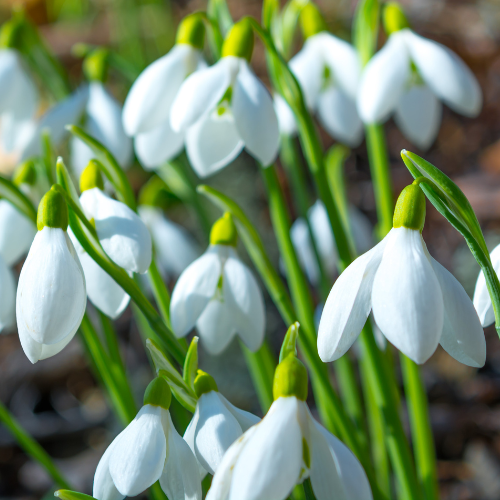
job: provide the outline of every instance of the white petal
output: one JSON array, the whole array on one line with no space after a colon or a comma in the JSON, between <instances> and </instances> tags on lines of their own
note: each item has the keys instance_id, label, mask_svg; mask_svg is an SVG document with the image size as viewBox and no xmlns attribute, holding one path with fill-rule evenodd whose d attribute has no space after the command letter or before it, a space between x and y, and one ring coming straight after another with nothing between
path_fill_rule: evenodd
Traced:
<instances>
[{"instance_id":1,"label":"white petal","mask_svg":"<svg viewBox=\"0 0 500 500\"><path fill-rule=\"evenodd\" d=\"M362 77L358 97L358 109L361 119L366 123L379 123L384 121L396 108L410 74L410 64L409 55L403 32L396 32L390 36L383 48L371 59L365 68Z\"/></svg>"},{"instance_id":2,"label":"white petal","mask_svg":"<svg viewBox=\"0 0 500 500\"><path fill-rule=\"evenodd\" d=\"M475 367L483 367L486 359L486 346L484 333L475 309L469 297L461 285L452 274L432 258L431 262L441 287L445 312L443 330L440 340L440 344L449 354L462 363Z\"/></svg>"},{"instance_id":3,"label":"white petal","mask_svg":"<svg viewBox=\"0 0 500 500\"><path fill-rule=\"evenodd\" d=\"M386 238L387 242L384 254L373 283L372 304L375 321L388 340L407 356L417 363L423 363L433 354L438 344L443 326L444 310L443 298L438 280L429 259L425 245L419 231L402 227L392 229Z\"/></svg>"},{"instance_id":4,"label":"white petal","mask_svg":"<svg viewBox=\"0 0 500 500\"><path fill-rule=\"evenodd\" d=\"M81 174L88 164L91 159L95 158L95 155L90 147L86 145L86 144L75 136L71 136L70 141L70 150L71 166L76 178L79 178Z\"/></svg>"},{"instance_id":5,"label":"white petal","mask_svg":"<svg viewBox=\"0 0 500 500\"><path fill-rule=\"evenodd\" d=\"M171 127L168 119L155 128L143 133L138 134L134 140L134 148L138 158L143 166L147 169L152 169L178 156L184 147L184 133L180 132L174 132Z\"/></svg>"},{"instance_id":6,"label":"white petal","mask_svg":"<svg viewBox=\"0 0 500 500\"><path fill-rule=\"evenodd\" d=\"M172 293L170 309L172 328L174 333L179 337L186 335L193 327L210 300L214 295L216 290L217 284L221 275L221 263L216 249L210 247L200 258L195 261L182 273L177 282Z\"/></svg>"},{"instance_id":7,"label":"white petal","mask_svg":"<svg viewBox=\"0 0 500 500\"><path fill-rule=\"evenodd\" d=\"M302 218L298 218L292 225L290 231L290 235L298 257L301 265L304 269L310 282L316 285L319 281L319 271L317 262L312 245L309 230L306 221Z\"/></svg>"},{"instance_id":8,"label":"white petal","mask_svg":"<svg viewBox=\"0 0 500 500\"><path fill-rule=\"evenodd\" d=\"M446 47L436 42L422 37L407 29L406 38L412 60L415 62L420 74L430 88L448 105L457 112L470 117L475 117L480 111L482 104L481 88L472 72L456 54Z\"/></svg>"},{"instance_id":9,"label":"white petal","mask_svg":"<svg viewBox=\"0 0 500 500\"><path fill-rule=\"evenodd\" d=\"M0 113L4 111L10 105L12 96L16 93L16 84L18 77L18 75L24 71L22 65L20 56L16 50L7 48L0 49Z\"/></svg>"},{"instance_id":10,"label":"white petal","mask_svg":"<svg viewBox=\"0 0 500 500\"><path fill-rule=\"evenodd\" d=\"M339 87L331 86L319 93L318 100L318 113L321 123L325 129L332 137L345 144L351 147L355 147L359 145L363 136L363 124L358 114L355 101L342 90Z\"/></svg>"},{"instance_id":11,"label":"white petal","mask_svg":"<svg viewBox=\"0 0 500 500\"><path fill-rule=\"evenodd\" d=\"M214 109L222 98L230 85L239 67L239 59L232 57L224 57L211 67L197 71L189 76L182 85L172 105L170 116L171 124L174 131L184 131L197 122L201 117Z\"/></svg>"},{"instance_id":12,"label":"white petal","mask_svg":"<svg viewBox=\"0 0 500 500\"><path fill-rule=\"evenodd\" d=\"M20 154L35 135L36 123L33 116L26 118L20 118L11 112L5 113L1 116L0 128L2 131L1 139L4 152Z\"/></svg>"},{"instance_id":13,"label":"white petal","mask_svg":"<svg viewBox=\"0 0 500 500\"><path fill-rule=\"evenodd\" d=\"M145 273L151 264L152 254L152 243L150 234L146 226L139 216L123 203L110 198L97 187L83 192L79 199L86 214L95 221L95 227L100 241L106 253L116 264L131 272Z\"/></svg>"},{"instance_id":14,"label":"white petal","mask_svg":"<svg viewBox=\"0 0 500 500\"><path fill-rule=\"evenodd\" d=\"M249 412L240 409L236 407L232 404L220 393L218 393L219 398L226 407L232 414L236 418L242 429L244 433L251 427L260 422L261 419L255 415Z\"/></svg>"},{"instance_id":15,"label":"white petal","mask_svg":"<svg viewBox=\"0 0 500 500\"><path fill-rule=\"evenodd\" d=\"M319 254L322 259L323 266L328 276L333 276L337 269L338 261L338 257L336 245L329 218L325 207L321 200L317 200L309 210L308 215Z\"/></svg>"},{"instance_id":16,"label":"white petal","mask_svg":"<svg viewBox=\"0 0 500 500\"><path fill-rule=\"evenodd\" d=\"M21 257L27 253L36 234L36 227L33 222L29 219L10 203L6 200L0 200L0 254L9 266L14 265Z\"/></svg>"},{"instance_id":17,"label":"white petal","mask_svg":"<svg viewBox=\"0 0 500 500\"><path fill-rule=\"evenodd\" d=\"M198 464L195 457L188 445L176 431L171 419L170 414L168 414L169 424L168 428L169 430L168 436L169 452L165 466L159 481L164 492L170 500L202 500L201 482L198 470Z\"/></svg>"},{"instance_id":18,"label":"white petal","mask_svg":"<svg viewBox=\"0 0 500 500\"><path fill-rule=\"evenodd\" d=\"M242 429L235 417L227 408L219 397L219 392L211 391L200 396L198 403L199 409L199 418L196 430L194 443L196 456L199 461L210 474L214 474L220 464L225 453L232 443L238 439L243 433Z\"/></svg>"},{"instance_id":19,"label":"white petal","mask_svg":"<svg viewBox=\"0 0 500 500\"><path fill-rule=\"evenodd\" d=\"M357 258L353 263L348 266L336 281L328 297L322 313L318 331L318 351L321 358L324 362L333 361L342 356L352 345L359 335L367 319L371 309L371 298L373 282L386 245L386 238L370 251Z\"/></svg>"},{"instance_id":20,"label":"white petal","mask_svg":"<svg viewBox=\"0 0 500 500\"><path fill-rule=\"evenodd\" d=\"M312 463L310 476L313 489L317 500L328 500L332 498L336 500L372 500L372 492L366 474L358 460L344 444L310 417L311 423L311 459Z\"/></svg>"},{"instance_id":21,"label":"white petal","mask_svg":"<svg viewBox=\"0 0 500 500\"><path fill-rule=\"evenodd\" d=\"M86 306L86 300L85 281L82 269L71 242L65 231L55 228L44 227L35 237L28 256L22 268L17 291L16 310L18 331L31 336L33 340L41 344L57 344L67 337L73 335L80 325Z\"/></svg>"},{"instance_id":22,"label":"white petal","mask_svg":"<svg viewBox=\"0 0 500 500\"><path fill-rule=\"evenodd\" d=\"M425 85L412 85L401 97L396 110L395 119L398 126L407 139L421 149L427 150L434 141L437 135L441 121L442 112L442 108L441 104L432 91Z\"/></svg>"},{"instance_id":23,"label":"white petal","mask_svg":"<svg viewBox=\"0 0 500 500\"><path fill-rule=\"evenodd\" d=\"M116 442L120 437L124 430L113 441L108 447L98 463L94 477L92 496L98 500L122 500L125 496L120 493L116 488L111 477L109 470L109 464L113 451L114 446Z\"/></svg>"},{"instance_id":24,"label":"white petal","mask_svg":"<svg viewBox=\"0 0 500 500\"><path fill-rule=\"evenodd\" d=\"M158 406L144 405L135 418L120 435L115 441L109 464L109 470L114 483L119 492L127 496L136 496L157 481L161 476L167 456L167 441L162 423L162 413L167 411Z\"/></svg>"},{"instance_id":25,"label":"white petal","mask_svg":"<svg viewBox=\"0 0 500 500\"><path fill-rule=\"evenodd\" d=\"M237 131L233 116L229 111L219 116L216 110L200 118L198 122L188 129L186 136L186 151L190 162L193 168L199 177L203 178L213 174L233 161L240 153L244 147L244 143Z\"/></svg>"},{"instance_id":26,"label":"white petal","mask_svg":"<svg viewBox=\"0 0 500 500\"><path fill-rule=\"evenodd\" d=\"M282 135L293 135L297 133L297 127L294 115L291 109L287 103L279 94L275 94L274 99L274 106L278 121L279 130Z\"/></svg>"},{"instance_id":27,"label":"white petal","mask_svg":"<svg viewBox=\"0 0 500 500\"><path fill-rule=\"evenodd\" d=\"M200 480L203 480L207 474L206 470L201 464L196 457L195 448L195 439L196 431L199 419L199 406L197 403L196 407L195 412L184 434L183 439L188 445L195 456L198 465L198 469L200 477Z\"/></svg>"},{"instance_id":28,"label":"white petal","mask_svg":"<svg viewBox=\"0 0 500 500\"><path fill-rule=\"evenodd\" d=\"M481 269L477 280L474 295L473 302L483 327L487 327L495 322L495 317L493 307L486 283L483 271ZM490 256L493 267L498 275L500 268L500 244L491 252Z\"/></svg>"},{"instance_id":29,"label":"white petal","mask_svg":"<svg viewBox=\"0 0 500 500\"><path fill-rule=\"evenodd\" d=\"M373 233L373 226L367 217L359 210L355 206L351 205L348 208L349 218L353 237L357 252L360 254L365 252L372 248L374 244Z\"/></svg>"},{"instance_id":30,"label":"white petal","mask_svg":"<svg viewBox=\"0 0 500 500\"><path fill-rule=\"evenodd\" d=\"M229 500L283 500L289 495L299 479L303 457L302 431L299 422L300 402L294 397L285 397L275 401L266 417L257 425L251 438L241 452L234 468Z\"/></svg>"},{"instance_id":31,"label":"white petal","mask_svg":"<svg viewBox=\"0 0 500 500\"><path fill-rule=\"evenodd\" d=\"M124 104L123 113L123 124L126 132L130 137L150 131L169 120L171 106L185 78L195 70L201 55L200 51L187 44L176 44L168 53L151 64L142 72L132 86Z\"/></svg>"},{"instance_id":32,"label":"white petal","mask_svg":"<svg viewBox=\"0 0 500 500\"><path fill-rule=\"evenodd\" d=\"M262 83L254 74L246 61L242 61L238 75L233 89L232 104L232 110L237 130L249 153L257 159L263 166L267 166L274 162L277 156L279 147L279 131L278 122L271 95Z\"/></svg>"},{"instance_id":33,"label":"white petal","mask_svg":"<svg viewBox=\"0 0 500 500\"><path fill-rule=\"evenodd\" d=\"M15 309L16 285L12 271L8 266L2 257L0 257L0 331L13 325L15 320Z\"/></svg>"},{"instance_id":34,"label":"white petal","mask_svg":"<svg viewBox=\"0 0 500 500\"><path fill-rule=\"evenodd\" d=\"M255 351L259 349L263 341L265 330L265 313L263 296L255 278L250 270L240 261L235 252L232 252L224 264L224 271L223 283L224 299L230 308L234 318L236 331L250 350Z\"/></svg>"}]
</instances>

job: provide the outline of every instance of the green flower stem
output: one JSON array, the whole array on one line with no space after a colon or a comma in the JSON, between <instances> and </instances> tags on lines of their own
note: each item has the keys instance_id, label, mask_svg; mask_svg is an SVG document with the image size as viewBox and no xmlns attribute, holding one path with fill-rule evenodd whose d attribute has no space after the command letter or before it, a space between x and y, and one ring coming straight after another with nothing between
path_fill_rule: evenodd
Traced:
<instances>
[{"instance_id":1,"label":"green flower stem","mask_svg":"<svg viewBox=\"0 0 500 500\"><path fill-rule=\"evenodd\" d=\"M65 489L71 489L71 487L51 458L35 439L27 433L3 403L0 401L0 420L3 424L14 437L22 449L45 469L50 476L57 485Z\"/></svg>"},{"instance_id":2,"label":"green flower stem","mask_svg":"<svg viewBox=\"0 0 500 500\"><path fill-rule=\"evenodd\" d=\"M156 264L154 256L148 271L148 275L157 306L163 319L169 328L171 328L170 317L170 295Z\"/></svg>"},{"instance_id":3,"label":"green flower stem","mask_svg":"<svg viewBox=\"0 0 500 500\"><path fill-rule=\"evenodd\" d=\"M378 218L379 224L377 229L380 240L391 230L394 208L394 201L392 184L384 128L383 124L371 124L365 126L366 136L366 142L368 151L370 168L372 177Z\"/></svg>"},{"instance_id":4,"label":"green flower stem","mask_svg":"<svg viewBox=\"0 0 500 500\"><path fill-rule=\"evenodd\" d=\"M406 396L408 400L407 402L417 468L418 477L425 495L426 500L439 500L439 490L437 476L437 470L436 453L433 440L432 430L429 418L427 396L421 378L418 366L402 353L400 357Z\"/></svg>"}]
</instances>

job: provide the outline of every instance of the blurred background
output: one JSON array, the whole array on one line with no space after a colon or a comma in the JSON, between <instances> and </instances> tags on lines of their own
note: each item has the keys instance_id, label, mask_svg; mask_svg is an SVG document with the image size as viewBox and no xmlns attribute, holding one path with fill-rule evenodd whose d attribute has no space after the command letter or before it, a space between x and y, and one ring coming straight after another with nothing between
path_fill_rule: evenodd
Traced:
<instances>
[{"instance_id":1,"label":"blurred background","mask_svg":"<svg viewBox=\"0 0 500 500\"><path fill-rule=\"evenodd\" d=\"M391 120L386 125L395 195L412 180L398 153L405 148L420 154L454 179L469 199L484 230L487 243L492 248L500 242L500 0L413 0L402 2L416 31L453 49L472 68L482 87L485 106L477 119L466 119L445 108L439 136L428 152L419 151L404 139ZM87 362L78 337L57 356L33 365L25 357L15 331L0 336L0 398L23 425L54 458L75 489L89 494L96 465L107 444L121 428ZM440 349L422 369L430 400L430 412L437 447L440 484L443 500L498 500L500 496L500 342L494 328L486 329L488 354L486 366L478 371L460 364ZM110 46L127 61L128 78L111 70L109 83L115 97L122 102L132 81L146 65L167 52L174 42L176 25L184 15L206 7L201 0L35 0L21 1L0 0L0 23L10 18L11 9L22 7L66 69L74 89L82 79L81 60L73 55L72 48L78 42ZM279 259L266 205L264 187L254 161L243 153L233 164L207 181L238 201L258 228L276 265ZM5 429L0 426L0 499L32 499L52 496L51 481L41 467L28 458ZM454 273L471 296L479 269L460 235L429 204L424 236L431 254ZM234 343L222 356L210 357L201 353L201 366L215 377L221 391L237 406L259 414L258 402L238 345ZM130 309L117 322L121 344L138 402L153 373ZM375 207L364 142L347 160L346 171L350 199L375 224ZM355 2L343 0L318 1L333 33L348 40ZM266 296L268 338L277 353L285 328L270 299ZM190 229L204 249L206 243L193 215L180 204L169 210L169 217ZM229 0L229 7L235 19L248 14L260 17L261 1ZM258 43L252 63L257 73L267 82L263 49ZM149 176L137 164L128 173L137 191ZM0 170L6 174L12 170L16 159L0 154ZM280 169L282 183L289 194L287 180ZM325 150L332 141L323 133ZM179 409L180 423L187 418ZM310 187L311 205L316 200ZM241 246L242 258L249 260ZM293 214L293 203L289 196L290 209ZM297 49L303 42L297 37Z\"/></svg>"}]
</instances>

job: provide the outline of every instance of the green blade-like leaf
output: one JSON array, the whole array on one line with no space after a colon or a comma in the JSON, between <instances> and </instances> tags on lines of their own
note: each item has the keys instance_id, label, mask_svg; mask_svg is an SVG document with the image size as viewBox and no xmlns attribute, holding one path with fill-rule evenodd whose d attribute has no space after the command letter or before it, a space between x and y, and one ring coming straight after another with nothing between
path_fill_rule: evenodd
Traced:
<instances>
[{"instance_id":1,"label":"green blade-like leaf","mask_svg":"<svg viewBox=\"0 0 500 500\"><path fill-rule=\"evenodd\" d=\"M125 173L114 157L105 146L85 132L83 129L75 125L68 125L67 128L74 136L80 139L90 147L95 155L95 159L97 159L103 172L115 189L119 199L133 210L136 210L135 196Z\"/></svg>"},{"instance_id":2,"label":"green blade-like leaf","mask_svg":"<svg viewBox=\"0 0 500 500\"><path fill-rule=\"evenodd\" d=\"M92 496L77 492L69 490L57 490L54 494L54 496L59 498L62 500L96 500Z\"/></svg>"},{"instance_id":3,"label":"green blade-like leaf","mask_svg":"<svg viewBox=\"0 0 500 500\"><path fill-rule=\"evenodd\" d=\"M0 177L0 197L5 199L8 201L22 213L36 224L37 212L33 204L25 194L20 191L18 187L13 184L10 180Z\"/></svg>"},{"instance_id":4,"label":"green blade-like leaf","mask_svg":"<svg viewBox=\"0 0 500 500\"><path fill-rule=\"evenodd\" d=\"M354 18L353 25L353 30L354 44L358 51L362 66L366 65L376 51L380 11L379 0L361 0L358 4Z\"/></svg>"},{"instance_id":5,"label":"green blade-like leaf","mask_svg":"<svg viewBox=\"0 0 500 500\"><path fill-rule=\"evenodd\" d=\"M297 355L297 344L299 332L300 324L296 322L290 326L286 334L281 347L279 358L280 364L288 355L292 354Z\"/></svg>"},{"instance_id":6,"label":"green blade-like leaf","mask_svg":"<svg viewBox=\"0 0 500 500\"><path fill-rule=\"evenodd\" d=\"M196 336L194 336L189 347L186 357L183 370L183 378L187 385L194 391L194 381L197 374L198 366L198 342L199 338Z\"/></svg>"}]
</instances>

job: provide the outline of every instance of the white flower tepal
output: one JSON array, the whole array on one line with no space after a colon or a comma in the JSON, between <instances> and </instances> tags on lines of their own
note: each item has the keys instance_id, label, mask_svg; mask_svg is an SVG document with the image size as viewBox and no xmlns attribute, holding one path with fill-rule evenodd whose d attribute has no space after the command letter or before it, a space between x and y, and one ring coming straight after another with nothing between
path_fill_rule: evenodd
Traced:
<instances>
[{"instance_id":1,"label":"white flower tepal","mask_svg":"<svg viewBox=\"0 0 500 500\"><path fill-rule=\"evenodd\" d=\"M86 291L84 274L78 258L66 231L68 223L67 207L61 194L52 188L41 201L38 213L38 231L22 269L17 290L16 313L18 330L23 350L32 363L57 354L69 343L79 327L85 311L86 303Z\"/></svg>"},{"instance_id":2,"label":"white flower tepal","mask_svg":"<svg viewBox=\"0 0 500 500\"><path fill-rule=\"evenodd\" d=\"M485 277L483 271L481 270L477 279L474 293L473 302L483 327L487 327L495 322L495 316L492 302L488 290ZM500 270L500 245L497 245L490 254L491 263L496 273L499 274Z\"/></svg>"}]
</instances>

